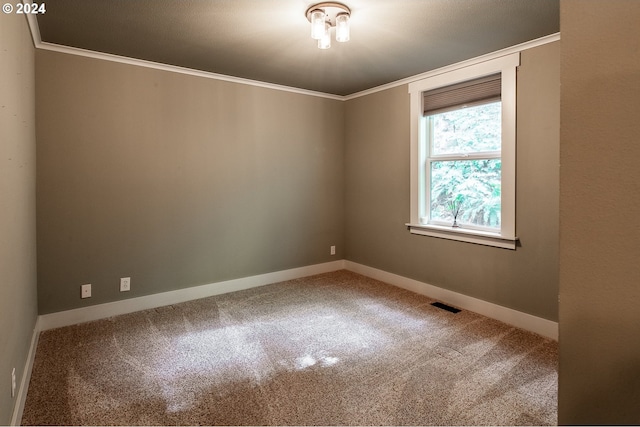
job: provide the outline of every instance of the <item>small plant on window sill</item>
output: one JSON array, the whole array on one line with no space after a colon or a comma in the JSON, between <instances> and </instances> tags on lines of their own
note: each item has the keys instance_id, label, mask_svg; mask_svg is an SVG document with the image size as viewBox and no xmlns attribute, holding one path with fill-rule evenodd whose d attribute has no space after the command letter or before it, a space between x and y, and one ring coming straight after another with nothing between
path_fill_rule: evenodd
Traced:
<instances>
[{"instance_id":1,"label":"small plant on window sill","mask_svg":"<svg viewBox=\"0 0 640 427\"><path fill-rule=\"evenodd\" d=\"M453 221L452 228L459 228L459 225L457 223L457 218L460 212L462 201L458 196L457 198L452 200L453 201L448 202L448 207L452 215L454 220Z\"/></svg>"}]
</instances>

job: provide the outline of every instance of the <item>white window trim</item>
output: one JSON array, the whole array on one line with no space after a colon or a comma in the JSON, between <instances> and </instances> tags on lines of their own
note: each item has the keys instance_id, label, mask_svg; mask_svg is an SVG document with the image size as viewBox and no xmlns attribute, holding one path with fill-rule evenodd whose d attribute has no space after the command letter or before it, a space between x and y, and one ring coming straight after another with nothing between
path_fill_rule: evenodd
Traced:
<instances>
[{"instance_id":1,"label":"white window trim","mask_svg":"<svg viewBox=\"0 0 640 427\"><path fill-rule=\"evenodd\" d=\"M406 224L411 233L515 250L517 242L515 223L516 177L516 70L520 63L520 53L513 53L507 55L469 65L420 80L409 84L411 111L410 149L411 153L410 180L411 191L410 202L410 222ZM430 224L421 224L419 216L419 209L423 202L424 192L421 183L425 182L424 160L427 154L421 148L421 140L424 136L420 129L420 120L423 113L422 108L423 92L501 72L502 126L502 139L501 156L502 160L501 177L501 230L497 233L461 228L454 228Z\"/></svg>"}]
</instances>

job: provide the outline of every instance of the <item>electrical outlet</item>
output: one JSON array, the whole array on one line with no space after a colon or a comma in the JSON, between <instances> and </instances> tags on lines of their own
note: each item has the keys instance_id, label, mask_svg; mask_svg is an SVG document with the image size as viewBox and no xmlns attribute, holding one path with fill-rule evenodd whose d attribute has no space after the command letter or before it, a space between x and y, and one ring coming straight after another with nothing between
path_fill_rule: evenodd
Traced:
<instances>
[{"instance_id":1,"label":"electrical outlet","mask_svg":"<svg viewBox=\"0 0 640 427\"><path fill-rule=\"evenodd\" d=\"M122 292L126 291L130 291L130 285L131 281L130 277L120 278L120 291Z\"/></svg>"},{"instance_id":2,"label":"electrical outlet","mask_svg":"<svg viewBox=\"0 0 640 427\"><path fill-rule=\"evenodd\" d=\"M11 397L14 398L15 396L16 385L16 381L15 368L13 368L11 374Z\"/></svg>"},{"instance_id":3,"label":"electrical outlet","mask_svg":"<svg viewBox=\"0 0 640 427\"><path fill-rule=\"evenodd\" d=\"M91 284L83 284L85 285L81 285L81 298L90 298L91 296Z\"/></svg>"},{"instance_id":4,"label":"electrical outlet","mask_svg":"<svg viewBox=\"0 0 640 427\"><path fill-rule=\"evenodd\" d=\"M330 249L330 253L331 255L335 255L336 253L336 246L331 246Z\"/></svg>"}]
</instances>

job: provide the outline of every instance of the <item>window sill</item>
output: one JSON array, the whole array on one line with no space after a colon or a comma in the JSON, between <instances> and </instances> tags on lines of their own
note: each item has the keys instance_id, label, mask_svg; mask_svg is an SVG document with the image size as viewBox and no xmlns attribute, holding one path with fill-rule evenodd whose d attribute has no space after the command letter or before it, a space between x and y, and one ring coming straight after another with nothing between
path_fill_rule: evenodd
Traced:
<instances>
[{"instance_id":1,"label":"window sill","mask_svg":"<svg viewBox=\"0 0 640 427\"><path fill-rule=\"evenodd\" d=\"M514 250L516 249L518 238L505 238L496 233L486 232L461 228L455 228L443 226L418 224L409 224L407 226L410 232L414 234L440 238L490 246Z\"/></svg>"}]
</instances>

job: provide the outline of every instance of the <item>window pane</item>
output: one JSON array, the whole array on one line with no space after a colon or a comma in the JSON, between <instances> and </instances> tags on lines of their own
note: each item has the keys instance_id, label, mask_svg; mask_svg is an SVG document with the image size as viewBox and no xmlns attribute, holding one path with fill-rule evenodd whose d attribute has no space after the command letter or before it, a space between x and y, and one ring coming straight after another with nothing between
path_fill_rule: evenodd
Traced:
<instances>
[{"instance_id":1,"label":"window pane","mask_svg":"<svg viewBox=\"0 0 640 427\"><path fill-rule=\"evenodd\" d=\"M500 228L501 214L501 159L486 159L482 160L446 161L431 161L431 183L430 218L435 221L444 221L452 224L454 219L452 210L459 205L459 211L457 219L458 224L462 225L466 224L483 227Z\"/></svg>"},{"instance_id":2,"label":"window pane","mask_svg":"<svg viewBox=\"0 0 640 427\"><path fill-rule=\"evenodd\" d=\"M431 120L433 133L432 148L434 155L477 152L500 151L501 147L501 101L462 108L429 116Z\"/></svg>"}]
</instances>

